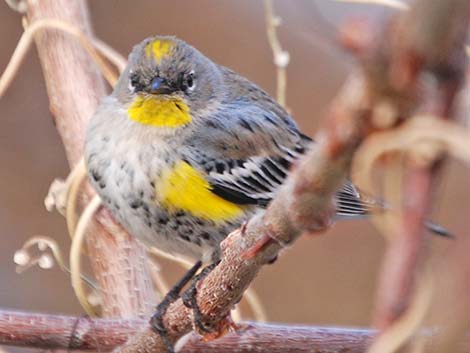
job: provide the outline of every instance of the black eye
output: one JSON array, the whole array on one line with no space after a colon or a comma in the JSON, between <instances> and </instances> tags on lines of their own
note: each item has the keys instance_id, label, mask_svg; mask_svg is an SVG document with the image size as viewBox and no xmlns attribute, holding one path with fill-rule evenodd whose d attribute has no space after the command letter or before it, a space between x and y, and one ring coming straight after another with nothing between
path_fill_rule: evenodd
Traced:
<instances>
[{"instance_id":1,"label":"black eye","mask_svg":"<svg viewBox=\"0 0 470 353\"><path fill-rule=\"evenodd\" d=\"M187 90L192 91L195 87L195 81L194 72L191 72L186 76L185 81L185 85Z\"/></svg>"},{"instance_id":2,"label":"black eye","mask_svg":"<svg viewBox=\"0 0 470 353\"><path fill-rule=\"evenodd\" d=\"M188 88L192 88L194 84L194 78L191 76L190 75L187 79L187 84Z\"/></svg>"},{"instance_id":3,"label":"black eye","mask_svg":"<svg viewBox=\"0 0 470 353\"><path fill-rule=\"evenodd\" d=\"M143 86L140 81L139 75L136 73L131 73L130 80L130 89L135 92L137 92L142 91L144 87Z\"/></svg>"}]
</instances>

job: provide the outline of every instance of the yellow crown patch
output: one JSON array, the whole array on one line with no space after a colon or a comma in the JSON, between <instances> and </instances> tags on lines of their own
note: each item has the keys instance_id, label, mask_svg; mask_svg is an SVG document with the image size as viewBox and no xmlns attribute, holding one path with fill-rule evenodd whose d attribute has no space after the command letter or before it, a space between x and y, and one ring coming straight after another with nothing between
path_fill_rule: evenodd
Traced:
<instances>
[{"instance_id":1,"label":"yellow crown patch","mask_svg":"<svg viewBox=\"0 0 470 353\"><path fill-rule=\"evenodd\" d=\"M162 59L162 58L166 56L170 53L174 46L174 45L171 41L167 40L158 40L158 39L149 43L145 48L145 52L146 56L148 59L153 58L156 63L159 63Z\"/></svg>"}]
</instances>

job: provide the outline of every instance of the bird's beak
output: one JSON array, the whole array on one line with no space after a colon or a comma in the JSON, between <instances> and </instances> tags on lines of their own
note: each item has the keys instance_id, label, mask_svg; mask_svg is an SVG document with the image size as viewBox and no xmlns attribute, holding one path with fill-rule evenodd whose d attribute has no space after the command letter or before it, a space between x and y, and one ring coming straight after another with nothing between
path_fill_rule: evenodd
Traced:
<instances>
[{"instance_id":1,"label":"bird's beak","mask_svg":"<svg viewBox=\"0 0 470 353\"><path fill-rule=\"evenodd\" d=\"M173 89L168 83L166 79L159 77L155 77L152 81L150 85L150 92L153 94L157 94L161 95L170 94L174 91Z\"/></svg>"}]
</instances>

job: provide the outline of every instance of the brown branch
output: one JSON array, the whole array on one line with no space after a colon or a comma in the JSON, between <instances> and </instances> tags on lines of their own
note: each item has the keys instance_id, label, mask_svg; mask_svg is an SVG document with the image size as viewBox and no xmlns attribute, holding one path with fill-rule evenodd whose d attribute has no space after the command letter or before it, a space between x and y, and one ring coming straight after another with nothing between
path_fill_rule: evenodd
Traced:
<instances>
[{"instance_id":1,"label":"brown branch","mask_svg":"<svg viewBox=\"0 0 470 353\"><path fill-rule=\"evenodd\" d=\"M54 315L38 314L0 310L0 344L5 345L51 349L64 349L102 351L110 351L123 343L145 325L147 321L140 319L93 319ZM250 323L248 328L239 332L226 335L222 338L209 344L201 343L199 338L195 335L190 339L183 352L198 352L202 349L206 352L245 352L252 351L253 344L258 347L258 352L283 352L290 353L294 348L296 352L311 351L333 352L340 348L345 348L350 352L363 352L374 331L359 329L323 328L269 325Z\"/></svg>"},{"instance_id":2,"label":"brown branch","mask_svg":"<svg viewBox=\"0 0 470 353\"><path fill-rule=\"evenodd\" d=\"M110 351L123 343L148 323L144 319L92 319L84 317L76 317L7 311L0 310L0 344L4 345L50 349L63 349L95 351ZM314 351L331 352L336 351L340 348L347 348L349 352L363 352L374 332L370 330L360 329L349 329L318 327L282 326L250 323L247 329L226 335L222 338L208 344L200 341L199 337L194 334L181 352L187 353L194 352L252 352L253 346L257 346L257 352L294 352Z\"/></svg>"},{"instance_id":3,"label":"brown branch","mask_svg":"<svg viewBox=\"0 0 470 353\"><path fill-rule=\"evenodd\" d=\"M0 345L48 349L61 349L108 352L121 345L146 325L147 321L143 319L92 319L84 317L78 317L0 310ZM246 329L230 333L217 340L208 343L203 341L195 334L191 335L181 352L185 353L204 352L208 353L227 352L250 353L256 346L256 352L261 353L326 352L342 352L357 353L364 352L376 333L376 330L326 327L287 326L269 324L247 323ZM431 335L429 331L423 331L423 335L426 339L426 350L431 352L437 333ZM470 351L470 342L468 334L458 345L459 351L466 352Z\"/></svg>"},{"instance_id":4,"label":"brown branch","mask_svg":"<svg viewBox=\"0 0 470 353\"><path fill-rule=\"evenodd\" d=\"M84 136L87 123L97 106L99 99L106 94L105 86L102 77L93 62L76 39L53 29L41 31L35 38L43 71L55 124L62 139L70 167L75 166L82 156ZM144 316L150 313L155 303L155 295L151 284L145 251L136 241L116 225L103 211L99 216L99 221L93 224L87 237L88 251L94 273L99 285L103 304L103 316ZM27 4L27 13L29 22L49 18L59 19L79 28L87 35L91 36L92 32L85 0L47 0L35 1L29 0ZM90 199L90 192L87 196L83 202Z\"/></svg>"}]
</instances>

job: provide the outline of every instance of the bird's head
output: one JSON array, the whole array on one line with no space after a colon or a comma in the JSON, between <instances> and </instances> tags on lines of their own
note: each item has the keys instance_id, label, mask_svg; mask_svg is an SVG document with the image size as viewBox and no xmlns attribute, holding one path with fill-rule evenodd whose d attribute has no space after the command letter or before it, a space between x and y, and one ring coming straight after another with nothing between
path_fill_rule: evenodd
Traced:
<instances>
[{"instance_id":1,"label":"bird's head","mask_svg":"<svg viewBox=\"0 0 470 353\"><path fill-rule=\"evenodd\" d=\"M193 119L197 119L198 113L205 109L219 96L221 80L218 66L193 47L175 37L163 36L149 37L132 49L128 65L122 74L114 90L113 94L124 106L130 119L142 124L171 130L189 125Z\"/></svg>"}]
</instances>

